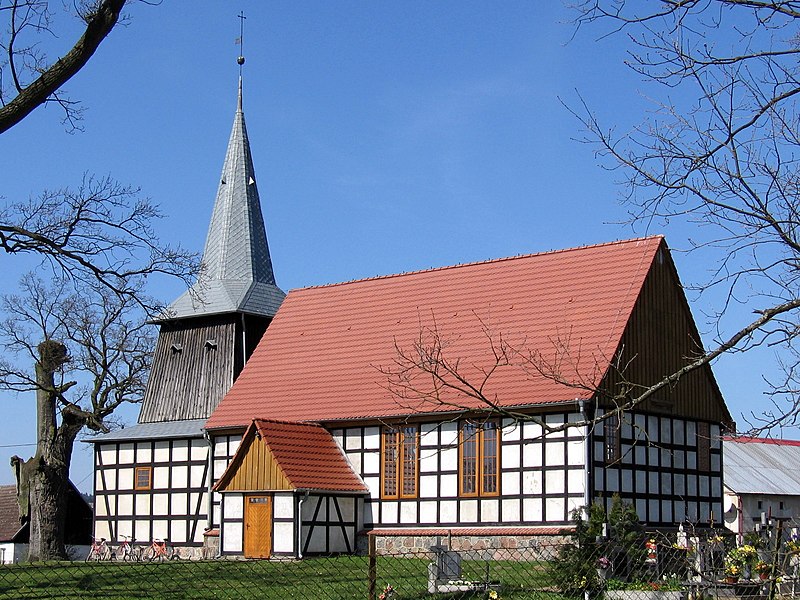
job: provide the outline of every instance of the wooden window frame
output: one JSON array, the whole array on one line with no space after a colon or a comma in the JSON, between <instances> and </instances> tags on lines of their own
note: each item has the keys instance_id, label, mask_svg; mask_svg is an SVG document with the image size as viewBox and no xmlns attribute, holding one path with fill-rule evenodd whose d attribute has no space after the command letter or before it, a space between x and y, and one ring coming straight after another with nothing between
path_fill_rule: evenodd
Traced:
<instances>
[{"instance_id":1,"label":"wooden window frame","mask_svg":"<svg viewBox=\"0 0 800 600\"><path fill-rule=\"evenodd\" d=\"M604 460L605 464L617 464L621 459L621 421L616 417L608 417L603 422L604 448Z\"/></svg>"},{"instance_id":2,"label":"wooden window frame","mask_svg":"<svg viewBox=\"0 0 800 600\"><path fill-rule=\"evenodd\" d=\"M153 479L153 468L150 466L137 466L134 470L134 489L137 491L147 491L152 490ZM147 485L140 485L140 473L144 473L147 472Z\"/></svg>"},{"instance_id":3,"label":"wooden window frame","mask_svg":"<svg viewBox=\"0 0 800 600\"><path fill-rule=\"evenodd\" d=\"M385 499L414 499L419 497L419 426L415 425L385 426L381 434L381 459L380 498ZM395 482L393 492L386 492L387 481L390 475L392 470ZM388 460L393 457L393 462ZM410 455L408 449L412 449ZM409 483L413 485L409 489Z\"/></svg>"},{"instance_id":4,"label":"wooden window frame","mask_svg":"<svg viewBox=\"0 0 800 600\"><path fill-rule=\"evenodd\" d=\"M500 424L495 419L486 421L463 421L459 427L459 456L458 467L459 497L496 497L500 495L500 473L501 469L500 460L501 441ZM474 444L474 472L474 489L470 489L465 486L466 468L466 460L473 457L467 455L467 449ZM492 431L496 434L493 444L490 440L486 440L486 431ZM493 456L486 456L487 443L493 445ZM487 467L490 461L494 462L493 473L487 473ZM474 426L474 434L465 430Z\"/></svg>"}]
</instances>

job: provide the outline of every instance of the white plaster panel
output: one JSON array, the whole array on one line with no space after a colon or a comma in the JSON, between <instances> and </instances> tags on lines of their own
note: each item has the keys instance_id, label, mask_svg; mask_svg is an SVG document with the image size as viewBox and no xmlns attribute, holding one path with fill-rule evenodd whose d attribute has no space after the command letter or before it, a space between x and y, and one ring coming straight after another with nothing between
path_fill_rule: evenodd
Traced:
<instances>
[{"instance_id":1,"label":"white plaster panel","mask_svg":"<svg viewBox=\"0 0 800 600\"><path fill-rule=\"evenodd\" d=\"M543 515L543 504L541 498L525 498L523 501L523 517L524 521L533 522L540 522L544 520Z\"/></svg>"},{"instance_id":2,"label":"white plaster panel","mask_svg":"<svg viewBox=\"0 0 800 600\"><path fill-rule=\"evenodd\" d=\"M190 460L195 461L201 461L205 462L208 458L208 445L205 440L201 439L199 440L191 440L190 451Z\"/></svg>"},{"instance_id":3,"label":"white plaster panel","mask_svg":"<svg viewBox=\"0 0 800 600\"><path fill-rule=\"evenodd\" d=\"M221 522L221 507L218 503L212 506L212 520L215 525L219 525Z\"/></svg>"},{"instance_id":4,"label":"white plaster panel","mask_svg":"<svg viewBox=\"0 0 800 600\"><path fill-rule=\"evenodd\" d=\"M659 487L659 475L658 471L653 471L648 473L648 479L649 493L653 494L658 493Z\"/></svg>"},{"instance_id":5,"label":"white plaster panel","mask_svg":"<svg viewBox=\"0 0 800 600\"><path fill-rule=\"evenodd\" d=\"M362 448L361 432L361 428L351 428L346 430L345 435L345 441L347 450L356 450Z\"/></svg>"},{"instance_id":6,"label":"white plaster panel","mask_svg":"<svg viewBox=\"0 0 800 600\"><path fill-rule=\"evenodd\" d=\"M501 504L502 514L502 521L505 523L515 523L521 521L521 501L518 499L504 499Z\"/></svg>"},{"instance_id":7,"label":"white plaster panel","mask_svg":"<svg viewBox=\"0 0 800 600\"><path fill-rule=\"evenodd\" d=\"M561 497L556 498L546 498L545 503L545 520L548 522L564 521L566 512L565 498Z\"/></svg>"},{"instance_id":8,"label":"white plaster panel","mask_svg":"<svg viewBox=\"0 0 800 600\"><path fill-rule=\"evenodd\" d=\"M400 502L400 519L401 523L406 524L417 523L417 507L416 502Z\"/></svg>"},{"instance_id":9,"label":"white plaster panel","mask_svg":"<svg viewBox=\"0 0 800 600\"><path fill-rule=\"evenodd\" d=\"M663 468L672 468L672 454L670 450L662 448L660 454L660 466Z\"/></svg>"},{"instance_id":10,"label":"white plaster panel","mask_svg":"<svg viewBox=\"0 0 800 600\"><path fill-rule=\"evenodd\" d=\"M354 472L358 473L362 473L362 454L360 451L358 452L347 453L346 456Z\"/></svg>"},{"instance_id":11,"label":"white plaster panel","mask_svg":"<svg viewBox=\"0 0 800 600\"><path fill-rule=\"evenodd\" d=\"M275 552L281 552L290 553L294 551L294 524L285 522L277 522L273 524L273 548Z\"/></svg>"},{"instance_id":12,"label":"white plaster panel","mask_svg":"<svg viewBox=\"0 0 800 600\"><path fill-rule=\"evenodd\" d=\"M115 470L106 470L101 474L105 481L105 490L109 490L112 491L117 489L116 482L116 474L117 474Z\"/></svg>"},{"instance_id":13,"label":"white plaster panel","mask_svg":"<svg viewBox=\"0 0 800 600\"><path fill-rule=\"evenodd\" d=\"M696 434L696 422L692 421L687 421L686 426L686 445L690 447L696 447L697 443Z\"/></svg>"},{"instance_id":14,"label":"white plaster panel","mask_svg":"<svg viewBox=\"0 0 800 600\"><path fill-rule=\"evenodd\" d=\"M364 476L363 479L369 490L371 498L378 499L380 496L380 476Z\"/></svg>"},{"instance_id":15,"label":"white plaster panel","mask_svg":"<svg viewBox=\"0 0 800 600\"><path fill-rule=\"evenodd\" d=\"M620 417L622 418L621 435L624 438L633 438L633 429L629 414L624 414Z\"/></svg>"},{"instance_id":16,"label":"white plaster panel","mask_svg":"<svg viewBox=\"0 0 800 600\"><path fill-rule=\"evenodd\" d=\"M232 457L236 452L241 443L241 437L229 436L228 449L229 454L227 456Z\"/></svg>"},{"instance_id":17,"label":"white plaster panel","mask_svg":"<svg viewBox=\"0 0 800 600\"><path fill-rule=\"evenodd\" d=\"M148 463L152 461L152 453L151 444L148 442L138 442L136 445L136 461L139 463Z\"/></svg>"},{"instance_id":18,"label":"white plaster panel","mask_svg":"<svg viewBox=\"0 0 800 600\"><path fill-rule=\"evenodd\" d=\"M203 477L205 470L204 466L196 465L192 465L190 468L190 487L197 489L198 488L206 488L206 483Z\"/></svg>"},{"instance_id":19,"label":"white plaster panel","mask_svg":"<svg viewBox=\"0 0 800 600\"><path fill-rule=\"evenodd\" d=\"M137 516L148 516L152 514L151 509L151 498L149 494L137 494L135 497L135 508Z\"/></svg>"},{"instance_id":20,"label":"white plaster panel","mask_svg":"<svg viewBox=\"0 0 800 600\"><path fill-rule=\"evenodd\" d=\"M329 543L330 545L328 551L333 553L338 552L343 552L347 551L347 545L344 533L341 528L335 527L329 529Z\"/></svg>"},{"instance_id":21,"label":"white plaster panel","mask_svg":"<svg viewBox=\"0 0 800 600\"><path fill-rule=\"evenodd\" d=\"M134 486L134 468L121 468L118 472L118 479L117 486L119 490L133 490Z\"/></svg>"},{"instance_id":22,"label":"white plaster panel","mask_svg":"<svg viewBox=\"0 0 800 600\"><path fill-rule=\"evenodd\" d=\"M117 464L116 451L116 444L109 444L107 445L101 445L99 455L100 453L100 464L106 466L113 465Z\"/></svg>"},{"instance_id":23,"label":"white plaster panel","mask_svg":"<svg viewBox=\"0 0 800 600\"><path fill-rule=\"evenodd\" d=\"M315 511L318 520L327 520L329 512L328 499L312 496L302 505L301 514L303 521L308 521L314 518Z\"/></svg>"},{"instance_id":24,"label":"white plaster panel","mask_svg":"<svg viewBox=\"0 0 800 600\"><path fill-rule=\"evenodd\" d=\"M663 522L673 522L673 516L672 505L671 501L666 500L662 500L661 505L661 514Z\"/></svg>"},{"instance_id":25,"label":"white plaster panel","mask_svg":"<svg viewBox=\"0 0 800 600\"><path fill-rule=\"evenodd\" d=\"M188 466L182 465L173 467L172 474L172 480L171 487L174 489L187 488L189 483L188 480Z\"/></svg>"},{"instance_id":26,"label":"white plaster panel","mask_svg":"<svg viewBox=\"0 0 800 600\"><path fill-rule=\"evenodd\" d=\"M231 518L239 519L243 518L243 510L244 500L242 494L223 494L224 511L226 519Z\"/></svg>"},{"instance_id":27,"label":"white plaster panel","mask_svg":"<svg viewBox=\"0 0 800 600\"><path fill-rule=\"evenodd\" d=\"M515 495L519 493L520 487L520 474L517 472L504 472L502 475L501 488L504 495Z\"/></svg>"},{"instance_id":28,"label":"white plaster panel","mask_svg":"<svg viewBox=\"0 0 800 600\"><path fill-rule=\"evenodd\" d=\"M710 436L710 448L717 449L721 447L721 439L720 426L716 424L711 424L709 428Z\"/></svg>"},{"instance_id":29,"label":"white plaster panel","mask_svg":"<svg viewBox=\"0 0 800 600\"><path fill-rule=\"evenodd\" d=\"M542 472L538 471L533 472L529 471L523 473L523 487L522 492L524 495L535 494L542 494L542 478L543 480Z\"/></svg>"},{"instance_id":30,"label":"white plaster panel","mask_svg":"<svg viewBox=\"0 0 800 600\"><path fill-rule=\"evenodd\" d=\"M106 507L106 501L105 496L101 497L97 496L95 503L95 517L103 517L109 515ZM108 502L110 502L114 499L111 497Z\"/></svg>"},{"instance_id":31,"label":"white plaster panel","mask_svg":"<svg viewBox=\"0 0 800 600\"><path fill-rule=\"evenodd\" d=\"M594 472L594 481L593 481L596 491L604 491L604 470L599 467L595 467Z\"/></svg>"},{"instance_id":32,"label":"white plaster panel","mask_svg":"<svg viewBox=\"0 0 800 600\"><path fill-rule=\"evenodd\" d=\"M196 527L194 537L192 541L198 543L202 543L204 540L204 528L202 527Z\"/></svg>"},{"instance_id":33,"label":"white plaster panel","mask_svg":"<svg viewBox=\"0 0 800 600\"><path fill-rule=\"evenodd\" d=\"M621 453L622 455L621 460L623 464L629 465L633 464L634 455L633 450L633 446L630 444L621 444Z\"/></svg>"},{"instance_id":34,"label":"white plaster panel","mask_svg":"<svg viewBox=\"0 0 800 600\"><path fill-rule=\"evenodd\" d=\"M550 427L557 427L563 425L565 422L565 418L563 414L558 414L554 415L546 415L544 420L546 424ZM554 432L550 432L546 434L546 438L549 439L562 438L566 436L566 431L564 430Z\"/></svg>"},{"instance_id":35,"label":"white plaster panel","mask_svg":"<svg viewBox=\"0 0 800 600\"><path fill-rule=\"evenodd\" d=\"M605 447L603 442L598 440L594 442L594 453L595 457L603 457L605 454Z\"/></svg>"},{"instance_id":36,"label":"white plaster panel","mask_svg":"<svg viewBox=\"0 0 800 600\"><path fill-rule=\"evenodd\" d=\"M660 432L658 422L658 417L650 414L647 418L647 431L649 435L651 442L659 442L659 434Z\"/></svg>"},{"instance_id":37,"label":"white plaster panel","mask_svg":"<svg viewBox=\"0 0 800 600\"><path fill-rule=\"evenodd\" d=\"M117 497L117 514L123 516L131 516L133 513L133 496L130 494L119 494Z\"/></svg>"},{"instance_id":38,"label":"white plaster panel","mask_svg":"<svg viewBox=\"0 0 800 600\"><path fill-rule=\"evenodd\" d=\"M523 440L541 440L543 434L543 430L540 424L532 422L524 422L523 425L523 430L522 434Z\"/></svg>"},{"instance_id":39,"label":"white plaster panel","mask_svg":"<svg viewBox=\"0 0 800 600\"><path fill-rule=\"evenodd\" d=\"M694 470L697 468L697 455L696 451L688 451L686 454L687 469Z\"/></svg>"},{"instance_id":40,"label":"white plaster panel","mask_svg":"<svg viewBox=\"0 0 800 600\"><path fill-rule=\"evenodd\" d=\"M501 451L501 464L503 469L509 469L518 468L520 465L520 455L521 449L517 444L512 446L502 446Z\"/></svg>"},{"instance_id":41,"label":"white plaster panel","mask_svg":"<svg viewBox=\"0 0 800 600\"><path fill-rule=\"evenodd\" d=\"M156 441L154 445L154 456L153 458L154 462L170 462L169 445L169 441Z\"/></svg>"},{"instance_id":42,"label":"white plaster panel","mask_svg":"<svg viewBox=\"0 0 800 600\"><path fill-rule=\"evenodd\" d=\"M690 496L697 496L697 475L691 475L687 475L687 494Z\"/></svg>"},{"instance_id":43,"label":"white plaster panel","mask_svg":"<svg viewBox=\"0 0 800 600\"><path fill-rule=\"evenodd\" d=\"M133 538L138 542L150 542L150 520L145 521L138 519L133 522Z\"/></svg>"},{"instance_id":44,"label":"white plaster panel","mask_svg":"<svg viewBox=\"0 0 800 600\"><path fill-rule=\"evenodd\" d=\"M676 450L673 455L674 468L681 469L685 468L686 453L682 450Z\"/></svg>"},{"instance_id":45,"label":"white plaster panel","mask_svg":"<svg viewBox=\"0 0 800 600\"><path fill-rule=\"evenodd\" d=\"M441 444L444 446L457 446L458 440L458 427L456 422L448 422L446 423L442 423L440 429L440 434Z\"/></svg>"},{"instance_id":46,"label":"white plaster panel","mask_svg":"<svg viewBox=\"0 0 800 600\"><path fill-rule=\"evenodd\" d=\"M177 462L184 462L189 460L189 439L179 439L172 442L172 461Z\"/></svg>"},{"instance_id":47,"label":"white plaster panel","mask_svg":"<svg viewBox=\"0 0 800 600\"><path fill-rule=\"evenodd\" d=\"M456 474L448 474L440 476L440 495L443 497L454 497L458 495L458 482Z\"/></svg>"},{"instance_id":48,"label":"white plaster panel","mask_svg":"<svg viewBox=\"0 0 800 600\"><path fill-rule=\"evenodd\" d=\"M448 448L441 450L440 455L441 469L444 471L453 471L457 470L458 464L458 453L457 448Z\"/></svg>"},{"instance_id":49,"label":"white plaster panel","mask_svg":"<svg viewBox=\"0 0 800 600\"><path fill-rule=\"evenodd\" d=\"M228 462L226 459L216 459L213 461L214 479L215 480L222 476L227 466Z\"/></svg>"},{"instance_id":50,"label":"white plaster panel","mask_svg":"<svg viewBox=\"0 0 800 600\"><path fill-rule=\"evenodd\" d=\"M117 540L121 540L126 538L133 538L133 521L123 520L117 521Z\"/></svg>"},{"instance_id":51,"label":"white plaster panel","mask_svg":"<svg viewBox=\"0 0 800 600\"><path fill-rule=\"evenodd\" d=\"M217 437L213 438L213 455L216 459L216 457L227 458L227 436Z\"/></svg>"},{"instance_id":52,"label":"white plaster panel","mask_svg":"<svg viewBox=\"0 0 800 600\"><path fill-rule=\"evenodd\" d=\"M702 497L708 497L710 494L710 482L709 477L704 475L699 477L699 495Z\"/></svg>"},{"instance_id":53,"label":"white plaster panel","mask_svg":"<svg viewBox=\"0 0 800 600\"><path fill-rule=\"evenodd\" d=\"M673 443L677 445L683 445L685 442L685 433L684 435L685 422L681 419L673 419Z\"/></svg>"},{"instance_id":54,"label":"white plaster panel","mask_svg":"<svg viewBox=\"0 0 800 600\"><path fill-rule=\"evenodd\" d=\"M207 515L208 511L207 505L208 493L189 493L189 499L190 503L189 507L190 513L198 516ZM198 505L199 500L199 509L196 508Z\"/></svg>"},{"instance_id":55,"label":"white plaster panel","mask_svg":"<svg viewBox=\"0 0 800 600\"><path fill-rule=\"evenodd\" d=\"M282 494L276 494L273 499L273 517L277 519L286 518L294 518L294 499L292 495Z\"/></svg>"},{"instance_id":56,"label":"white plaster panel","mask_svg":"<svg viewBox=\"0 0 800 600\"><path fill-rule=\"evenodd\" d=\"M640 498L636 498L635 505L637 514L640 521L647 521L647 500Z\"/></svg>"},{"instance_id":57,"label":"white plaster panel","mask_svg":"<svg viewBox=\"0 0 800 600\"><path fill-rule=\"evenodd\" d=\"M460 521L463 523L474 523L478 521L478 500L463 500L460 504Z\"/></svg>"},{"instance_id":58,"label":"white plaster panel","mask_svg":"<svg viewBox=\"0 0 800 600\"><path fill-rule=\"evenodd\" d=\"M659 466L659 448L652 446L648 447L648 464L652 466Z\"/></svg>"},{"instance_id":59,"label":"white plaster panel","mask_svg":"<svg viewBox=\"0 0 800 600\"><path fill-rule=\"evenodd\" d=\"M523 447L523 467L540 467L543 463L543 455L542 444L537 442L530 443L526 443Z\"/></svg>"},{"instance_id":60,"label":"white plaster panel","mask_svg":"<svg viewBox=\"0 0 800 600\"><path fill-rule=\"evenodd\" d=\"M227 522L222 525L222 550L228 552L241 552L243 543L243 523L229 523Z\"/></svg>"},{"instance_id":61,"label":"white plaster panel","mask_svg":"<svg viewBox=\"0 0 800 600\"><path fill-rule=\"evenodd\" d=\"M716 497L722 496L722 482L720 477L711 477L711 491L710 495Z\"/></svg>"},{"instance_id":62,"label":"white plaster panel","mask_svg":"<svg viewBox=\"0 0 800 600\"><path fill-rule=\"evenodd\" d=\"M622 477L622 492L633 492L633 474L629 469L625 469L621 471Z\"/></svg>"},{"instance_id":63,"label":"white plaster panel","mask_svg":"<svg viewBox=\"0 0 800 600\"><path fill-rule=\"evenodd\" d=\"M169 540L176 544L186 543L188 531L186 521L180 520L173 520L170 527Z\"/></svg>"},{"instance_id":64,"label":"white plaster panel","mask_svg":"<svg viewBox=\"0 0 800 600\"><path fill-rule=\"evenodd\" d=\"M168 494L153 494L152 514L157 515L165 515L169 514L168 500L169 496Z\"/></svg>"},{"instance_id":65,"label":"white plaster panel","mask_svg":"<svg viewBox=\"0 0 800 600\"><path fill-rule=\"evenodd\" d=\"M344 432L342 429L334 429L330 431L331 435L340 447L343 446Z\"/></svg>"},{"instance_id":66,"label":"white plaster panel","mask_svg":"<svg viewBox=\"0 0 800 600\"><path fill-rule=\"evenodd\" d=\"M399 508L397 502L391 501L386 501L381 504L381 524L394 524L398 523Z\"/></svg>"},{"instance_id":67,"label":"white plaster panel","mask_svg":"<svg viewBox=\"0 0 800 600\"><path fill-rule=\"evenodd\" d=\"M380 447L380 429L377 427L368 427L364 429L364 448L367 449L378 450Z\"/></svg>"},{"instance_id":68,"label":"white plaster panel","mask_svg":"<svg viewBox=\"0 0 800 600\"><path fill-rule=\"evenodd\" d=\"M648 502L648 520L653 521L660 521L660 504L659 500L655 499L650 499Z\"/></svg>"},{"instance_id":69,"label":"white plaster panel","mask_svg":"<svg viewBox=\"0 0 800 600\"><path fill-rule=\"evenodd\" d=\"M379 454L374 452L373 452L363 454L362 468L364 474L379 474L380 465Z\"/></svg>"},{"instance_id":70,"label":"white plaster panel","mask_svg":"<svg viewBox=\"0 0 800 600\"><path fill-rule=\"evenodd\" d=\"M157 519L152 521L153 538L156 539L168 539L168 520Z\"/></svg>"},{"instance_id":71,"label":"white plaster panel","mask_svg":"<svg viewBox=\"0 0 800 600\"><path fill-rule=\"evenodd\" d=\"M420 473L430 473L438 471L438 451L434 449L422 449L420 452Z\"/></svg>"},{"instance_id":72,"label":"white plaster panel","mask_svg":"<svg viewBox=\"0 0 800 600\"><path fill-rule=\"evenodd\" d=\"M433 501L422 501L420 504L420 523L425 524L435 524L437 521L437 502Z\"/></svg>"},{"instance_id":73,"label":"white plaster panel","mask_svg":"<svg viewBox=\"0 0 800 600\"><path fill-rule=\"evenodd\" d=\"M685 475L678 473L676 473L673 478L674 490L675 495L679 496L683 496L686 491L686 484Z\"/></svg>"},{"instance_id":74,"label":"white plaster panel","mask_svg":"<svg viewBox=\"0 0 800 600\"><path fill-rule=\"evenodd\" d=\"M516 421L509 419L503 419L501 434L503 440L512 441L516 441L520 439L522 425Z\"/></svg>"},{"instance_id":75,"label":"white plaster panel","mask_svg":"<svg viewBox=\"0 0 800 600\"><path fill-rule=\"evenodd\" d=\"M585 440L576 440L567 442L567 465L582 465L585 461Z\"/></svg>"},{"instance_id":76,"label":"white plaster panel","mask_svg":"<svg viewBox=\"0 0 800 600\"><path fill-rule=\"evenodd\" d=\"M160 467L153 467L153 489L165 489L169 487L169 471L170 467L166 466Z\"/></svg>"},{"instance_id":77,"label":"white plaster panel","mask_svg":"<svg viewBox=\"0 0 800 600\"><path fill-rule=\"evenodd\" d=\"M123 443L119 445L118 463L123 464L132 464L134 461L134 443Z\"/></svg>"},{"instance_id":78,"label":"white plaster panel","mask_svg":"<svg viewBox=\"0 0 800 600\"><path fill-rule=\"evenodd\" d=\"M635 446L634 457L635 455L635 464L640 465L646 465L647 454L646 447L640 443Z\"/></svg>"},{"instance_id":79,"label":"white plaster panel","mask_svg":"<svg viewBox=\"0 0 800 600\"><path fill-rule=\"evenodd\" d=\"M581 509L585 504L584 498L571 497L566 499L566 509L567 511L566 516L569 517L572 515L573 511Z\"/></svg>"},{"instance_id":80,"label":"white plaster panel","mask_svg":"<svg viewBox=\"0 0 800 600\"><path fill-rule=\"evenodd\" d=\"M355 509L356 499L353 497L339 497L339 508L342 514L342 518L346 521L351 521L355 520Z\"/></svg>"},{"instance_id":81,"label":"white plaster panel","mask_svg":"<svg viewBox=\"0 0 800 600\"><path fill-rule=\"evenodd\" d=\"M561 470L550 470L545 472L545 492L548 494L562 494L565 490L565 473Z\"/></svg>"},{"instance_id":82,"label":"white plaster panel","mask_svg":"<svg viewBox=\"0 0 800 600\"><path fill-rule=\"evenodd\" d=\"M721 469L720 455L716 454L712 454L710 458L710 466L711 470L718 473Z\"/></svg>"},{"instance_id":83,"label":"white plaster panel","mask_svg":"<svg viewBox=\"0 0 800 600\"><path fill-rule=\"evenodd\" d=\"M493 523L499 521L500 500L496 498L491 499L482 499L480 502L480 520L485 523Z\"/></svg>"},{"instance_id":84,"label":"white plaster panel","mask_svg":"<svg viewBox=\"0 0 800 600\"><path fill-rule=\"evenodd\" d=\"M420 425L420 445L424 447L427 446L433 446L438 445L438 425L434 423L428 423Z\"/></svg>"},{"instance_id":85,"label":"white plaster panel","mask_svg":"<svg viewBox=\"0 0 800 600\"><path fill-rule=\"evenodd\" d=\"M638 471L635 473L636 487L636 493L643 494L647 492L647 473L642 471Z\"/></svg>"},{"instance_id":86,"label":"white plaster panel","mask_svg":"<svg viewBox=\"0 0 800 600\"><path fill-rule=\"evenodd\" d=\"M583 494L585 490L585 476L583 470L574 469L567 471L567 491L571 494L576 494L578 493Z\"/></svg>"},{"instance_id":87,"label":"white plaster panel","mask_svg":"<svg viewBox=\"0 0 800 600\"><path fill-rule=\"evenodd\" d=\"M664 495L672 495L672 478L670 472L662 472L660 478L661 480L660 493Z\"/></svg>"},{"instance_id":88,"label":"white plaster panel","mask_svg":"<svg viewBox=\"0 0 800 600\"><path fill-rule=\"evenodd\" d=\"M100 538L110 539L111 538L109 522L105 521L97 521L95 524L94 533L95 537Z\"/></svg>"},{"instance_id":89,"label":"white plaster panel","mask_svg":"<svg viewBox=\"0 0 800 600\"><path fill-rule=\"evenodd\" d=\"M430 498L438 496L437 489L437 476L433 475L423 475L419 477L420 485L420 491L419 496L422 498Z\"/></svg>"},{"instance_id":90,"label":"white plaster panel","mask_svg":"<svg viewBox=\"0 0 800 600\"><path fill-rule=\"evenodd\" d=\"M326 547L327 537L327 528L319 527L315 527L311 534L311 538L308 544L308 552L327 552L328 548Z\"/></svg>"},{"instance_id":91,"label":"white plaster panel","mask_svg":"<svg viewBox=\"0 0 800 600\"><path fill-rule=\"evenodd\" d=\"M619 473L618 469L614 468L612 469L607 469L606 473L607 473L606 483L607 487L607 491L614 493L620 491L619 488L618 473Z\"/></svg>"},{"instance_id":92,"label":"white plaster panel","mask_svg":"<svg viewBox=\"0 0 800 600\"><path fill-rule=\"evenodd\" d=\"M456 522L457 518L457 501L441 501L440 504L440 521L446 523L451 523Z\"/></svg>"},{"instance_id":93,"label":"white plaster panel","mask_svg":"<svg viewBox=\"0 0 800 600\"><path fill-rule=\"evenodd\" d=\"M661 418L660 441L663 443L672 443L672 424L671 419L667 418Z\"/></svg>"},{"instance_id":94,"label":"white plaster panel","mask_svg":"<svg viewBox=\"0 0 800 600\"><path fill-rule=\"evenodd\" d=\"M171 504L170 511L172 515L176 516L189 514L190 511L187 510L188 495L184 492L176 492L171 495Z\"/></svg>"}]
</instances>

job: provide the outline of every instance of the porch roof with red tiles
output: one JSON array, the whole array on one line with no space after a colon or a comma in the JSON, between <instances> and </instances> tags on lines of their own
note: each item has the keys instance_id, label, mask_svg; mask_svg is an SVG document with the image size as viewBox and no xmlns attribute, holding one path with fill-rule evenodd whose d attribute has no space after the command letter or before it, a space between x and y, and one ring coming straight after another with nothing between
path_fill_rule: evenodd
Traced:
<instances>
[{"instance_id":1,"label":"porch roof with red tiles","mask_svg":"<svg viewBox=\"0 0 800 600\"><path fill-rule=\"evenodd\" d=\"M207 429L245 427L254 418L322 422L387 418L454 410L453 403L459 408L480 408L479 401L444 392L443 402L401 400L388 389L388 377L380 370L394 367L398 348L411 351L415 342L429 342L432 329L442 341L445 358L459 361L459 369L470 381L481 381L481 372L494 364L490 340L503 340L513 348L535 354L558 370L557 377L540 375L516 365L498 368L486 382L485 395L506 408L570 402L591 397L590 388L600 382L616 349L647 274L659 248L667 244L658 236L335 284L291 291L236 382L207 422ZM557 380L586 384L578 387Z\"/></svg>"},{"instance_id":2,"label":"porch roof with red tiles","mask_svg":"<svg viewBox=\"0 0 800 600\"><path fill-rule=\"evenodd\" d=\"M334 491L367 492L368 488L356 474L329 432L319 425L281 422L272 420L259 419L254 421L254 426L262 440L268 447L287 478L295 489L308 489Z\"/></svg>"}]
</instances>

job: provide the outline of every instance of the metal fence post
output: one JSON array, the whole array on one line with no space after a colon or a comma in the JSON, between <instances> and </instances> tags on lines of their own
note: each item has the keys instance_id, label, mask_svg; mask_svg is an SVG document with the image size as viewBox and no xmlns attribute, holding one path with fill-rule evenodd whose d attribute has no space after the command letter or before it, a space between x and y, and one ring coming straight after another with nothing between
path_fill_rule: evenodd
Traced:
<instances>
[{"instance_id":1,"label":"metal fence post","mask_svg":"<svg viewBox=\"0 0 800 600\"><path fill-rule=\"evenodd\" d=\"M376 600L377 575L376 544L376 536L372 534L368 534L368 551L369 557L368 580L368 600Z\"/></svg>"}]
</instances>

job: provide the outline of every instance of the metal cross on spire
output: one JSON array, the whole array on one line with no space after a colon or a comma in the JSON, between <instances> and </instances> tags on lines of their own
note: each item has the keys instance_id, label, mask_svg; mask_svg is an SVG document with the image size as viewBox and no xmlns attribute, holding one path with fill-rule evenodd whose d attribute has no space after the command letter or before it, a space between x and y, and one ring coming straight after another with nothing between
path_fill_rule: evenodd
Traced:
<instances>
[{"instance_id":1,"label":"metal cross on spire","mask_svg":"<svg viewBox=\"0 0 800 600\"><path fill-rule=\"evenodd\" d=\"M244 20L247 18L241 10L238 16L240 20L240 35L236 42L240 45L240 53L237 59L237 62L239 66L239 74L241 78L242 72L242 67L245 61L243 49L243 34Z\"/></svg>"}]
</instances>

